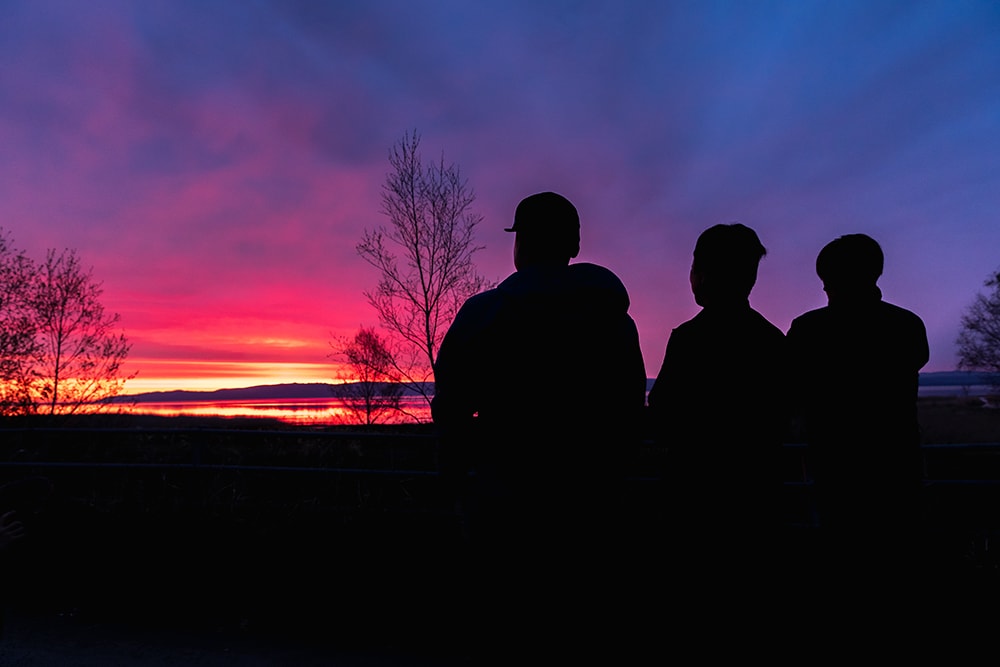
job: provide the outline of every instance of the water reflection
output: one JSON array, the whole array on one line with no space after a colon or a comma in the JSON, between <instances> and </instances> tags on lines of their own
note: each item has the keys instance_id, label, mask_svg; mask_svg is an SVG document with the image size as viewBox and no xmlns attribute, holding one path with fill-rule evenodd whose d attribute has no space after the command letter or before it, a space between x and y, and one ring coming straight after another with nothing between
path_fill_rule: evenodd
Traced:
<instances>
[{"instance_id":1,"label":"water reflection","mask_svg":"<svg viewBox=\"0 0 1000 667\"><path fill-rule=\"evenodd\" d=\"M145 414L157 416L184 416L268 418L295 425L337 425L362 423L357 412L348 407L342 400L333 398L293 399L288 398L247 401L195 401L152 403L137 403L127 410L133 414ZM423 421L429 421L430 415L429 407L422 398L403 399L403 406L407 413L415 415ZM401 414L379 419L379 423L412 423L413 419Z\"/></svg>"}]
</instances>

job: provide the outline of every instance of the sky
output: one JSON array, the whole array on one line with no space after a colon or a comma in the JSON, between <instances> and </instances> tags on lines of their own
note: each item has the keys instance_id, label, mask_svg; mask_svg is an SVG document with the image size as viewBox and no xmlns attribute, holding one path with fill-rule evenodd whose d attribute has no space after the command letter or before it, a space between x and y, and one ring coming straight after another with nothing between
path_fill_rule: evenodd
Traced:
<instances>
[{"instance_id":1,"label":"sky","mask_svg":"<svg viewBox=\"0 0 1000 667\"><path fill-rule=\"evenodd\" d=\"M682 1L352 0L0 0L0 226L20 249L39 261L48 249L73 249L103 288L102 302L131 342L125 393L170 389L206 390L286 382L335 382L331 342L378 322L364 295L379 276L355 251L363 232L388 223L380 208L390 148L407 133L417 132L423 159L455 164L475 194L477 269L497 282L513 271L509 227L518 200L537 191L557 191L576 204L582 220L581 260L606 265L627 286L649 377L655 376L671 329L697 313L687 278L696 237L711 224L740 222L755 229L768 249L750 303L785 332L796 315L826 303L813 263L822 246L844 233L866 233L878 240L886 254L883 298L918 313L926 323L932 354L924 372L956 369L960 318L1000 262L1000 3L995 0Z\"/></svg>"}]
</instances>

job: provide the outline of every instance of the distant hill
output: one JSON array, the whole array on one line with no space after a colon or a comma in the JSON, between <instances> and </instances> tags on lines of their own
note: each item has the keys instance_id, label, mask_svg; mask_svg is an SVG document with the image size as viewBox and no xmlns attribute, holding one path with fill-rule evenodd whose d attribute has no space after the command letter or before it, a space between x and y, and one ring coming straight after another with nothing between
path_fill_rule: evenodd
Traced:
<instances>
[{"instance_id":1,"label":"distant hill","mask_svg":"<svg viewBox=\"0 0 1000 667\"><path fill-rule=\"evenodd\" d=\"M308 383L285 383L283 384L260 385L243 388L230 388L211 391L191 391L181 390L123 395L112 398L107 402L118 403L167 403L197 401L201 402L224 401L242 401L257 400L327 398L341 396L350 384ZM919 385L928 387L951 386L968 386L1000 384L1000 374L957 371L921 373L919 377ZM404 395L418 395L416 389L409 387L404 390ZM652 386L654 379L650 377L647 381L647 391Z\"/></svg>"},{"instance_id":2,"label":"distant hill","mask_svg":"<svg viewBox=\"0 0 1000 667\"><path fill-rule=\"evenodd\" d=\"M180 390L121 395L107 401L113 403L170 403L195 401L199 402L286 399L328 398L342 396L352 383L342 384L316 383L285 383L283 384L260 385L243 388L229 388L210 391L198 391ZM417 389L408 386L404 388L404 395L418 395Z\"/></svg>"},{"instance_id":3,"label":"distant hill","mask_svg":"<svg viewBox=\"0 0 1000 667\"><path fill-rule=\"evenodd\" d=\"M968 386L1000 384L1000 373L971 372L963 371L947 371L941 372L920 373L919 384L923 386Z\"/></svg>"}]
</instances>

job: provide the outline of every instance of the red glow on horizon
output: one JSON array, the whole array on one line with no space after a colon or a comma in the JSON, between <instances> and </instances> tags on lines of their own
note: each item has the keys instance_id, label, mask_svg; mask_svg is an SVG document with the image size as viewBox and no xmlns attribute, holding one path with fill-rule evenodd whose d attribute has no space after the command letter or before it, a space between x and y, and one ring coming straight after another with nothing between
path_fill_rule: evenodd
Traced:
<instances>
[{"instance_id":1,"label":"red glow on horizon","mask_svg":"<svg viewBox=\"0 0 1000 667\"><path fill-rule=\"evenodd\" d=\"M126 382L123 394L128 395L151 392L180 390L193 391L213 391L218 389L241 388L260 385L294 383L336 383L341 366L332 360L326 363L207 361L149 359L131 360L127 363L132 368L140 369L138 375Z\"/></svg>"}]
</instances>

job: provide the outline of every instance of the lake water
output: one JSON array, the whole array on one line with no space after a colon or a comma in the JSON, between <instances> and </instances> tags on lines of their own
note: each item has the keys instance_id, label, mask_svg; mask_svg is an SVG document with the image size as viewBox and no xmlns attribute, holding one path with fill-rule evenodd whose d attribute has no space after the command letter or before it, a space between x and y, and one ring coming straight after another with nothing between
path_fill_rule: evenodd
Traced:
<instances>
[{"instance_id":1,"label":"lake water","mask_svg":"<svg viewBox=\"0 0 1000 667\"><path fill-rule=\"evenodd\" d=\"M248 401L193 401L166 403L143 403L135 405L130 411L135 414L150 414L160 416L207 416L272 418L293 425L319 426L349 424L357 423L351 412L340 399L330 398L294 399L289 398ZM943 397L982 396L990 393L990 385L947 386L921 386L918 394L922 397ZM429 408L421 397L408 397L403 400L407 410L426 421L430 418ZM403 419L394 421L412 421Z\"/></svg>"},{"instance_id":2,"label":"lake water","mask_svg":"<svg viewBox=\"0 0 1000 667\"><path fill-rule=\"evenodd\" d=\"M127 409L133 414L149 414L159 416L207 416L268 418L299 426L318 426L352 424L358 423L352 412L339 398L289 398L246 401L193 401L154 403L139 403ZM430 410L423 398L403 398L403 404L407 411L417 415L423 420L429 420ZM388 422L413 421L401 417Z\"/></svg>"},{"instance_id":3,"label":"lake water","mask_svg":"<svg viewBox=\"0 0 1000 667\"><path fill-rule=\"evenodd\" d=\"M940 386L920 386L917 394L921 397L981 397L989 395L996 391L989 385L944 385Z\"/></svg>"}]
</instances>

